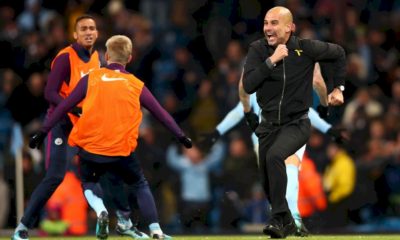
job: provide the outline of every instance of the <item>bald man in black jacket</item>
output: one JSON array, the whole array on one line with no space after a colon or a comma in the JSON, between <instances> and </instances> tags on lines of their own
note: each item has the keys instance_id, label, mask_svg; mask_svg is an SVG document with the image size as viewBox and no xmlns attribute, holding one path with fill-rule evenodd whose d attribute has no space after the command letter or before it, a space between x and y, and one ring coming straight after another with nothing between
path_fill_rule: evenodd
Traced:
<instances>
[{"instance_id":1,"label":"bald man in black jacket","mask_svg":"<svg viewBox=\"0 0 400 240\"><path fill-rule=\"evenodd\" d=\"M264 229L264 233L274 238L284 238L294 232L296 228L285 198L287 181L287 177L284 160L306 143L310 135L310 122L308 118L308 110L312 103L312 83L314 66L316 62L329 62L334 70L333 82L334 90L329 94L328 99L330 105L339 105L343 103L343 97L345 70L345 51L338 45L315 40L301 39L291 34L294 27L292 13L285 7L274 7L267 12L264 19L264 31L265 37L254 42L250 45L244 69L243 84L244 90L249 94L257 92L257 101L262 111L262 120L255 132L259 138L259 160L263 186L272 208L272 216L271 220Z\"/></svg>"}]
</instances>

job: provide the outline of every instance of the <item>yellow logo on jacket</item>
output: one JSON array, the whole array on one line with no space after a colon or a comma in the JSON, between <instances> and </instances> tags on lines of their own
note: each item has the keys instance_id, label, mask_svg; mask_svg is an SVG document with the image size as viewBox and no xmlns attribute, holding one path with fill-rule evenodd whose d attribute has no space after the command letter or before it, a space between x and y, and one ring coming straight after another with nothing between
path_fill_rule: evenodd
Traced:
<instances>
[{"instance_id":1,"label":"yellow logo on jacket","mask_svg":"<svg viewBox=\"0 0 400 240\"><path fill-rule=\"evenodd\" d=\"M301 56L301 53L304 51L300 49L295 49L294 51L296 52L298 56Z\"/></svg>"}]
</instances>

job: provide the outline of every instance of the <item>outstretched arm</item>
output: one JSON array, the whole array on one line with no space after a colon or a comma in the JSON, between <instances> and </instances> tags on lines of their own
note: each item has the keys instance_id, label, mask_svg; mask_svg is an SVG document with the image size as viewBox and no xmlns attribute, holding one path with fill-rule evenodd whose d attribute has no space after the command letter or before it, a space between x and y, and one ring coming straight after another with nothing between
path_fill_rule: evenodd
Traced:
<instances>
[{"instance_id":1,"label":"outstretched arm","mask_svg":"<svg viewBox=\"0 0 400 240\"><path fill-rule=\"evenodd\" d=\"M47 134L55 124L63 118L67 112L68 112L75 106L84 99L86 95L88 78L86 77L82 78L78 84L69 96L58 104L54 111L44 123L41 129L30 138L29 145L32 148L37 148L39 149L41 145Z\"/></svg>"},{"instance_id":2,"label":"outstretched arm","mask_svg":"<svg viewBox=\"0 0 400 240\"><path fill-rule=\"evenodd\" d=\"M245 115L250 113L252 109L252 103L250 99L250 95L246 93L243 87L243 70L239 81L239 85L238 88L240 103L237 104L236 107L231 110L222 121L218 124L216 128L220 135L223 135L241 121ZM258 115L256 118L258 123Z\"/></svg>"},{"instance_id":3,"label":"outstretched arm","mask_svg":"<svg viewBox=\"0 0 400 240\"><path fill-rule=\"evenodd\" d=\"M159 121L168 129L178 138L184 136L184 133L181 128L180 128L172 117L159 103L148 89L146 86L144 86L140 97L140 102L142 105L144 107Z\"/></svg>"},{"instance_id":4,"label":"outstretched arm","mask_svg":"<svg viewBox=\"0 0 400 240\"><path fill-rule=\"evenodd\" d=\"M220 135L223 135L235 126L243 119L244 115L243 107L241 103L238 103L235 108L233 108L217 126L216 129Z\"/></svg>"}]
</instances>

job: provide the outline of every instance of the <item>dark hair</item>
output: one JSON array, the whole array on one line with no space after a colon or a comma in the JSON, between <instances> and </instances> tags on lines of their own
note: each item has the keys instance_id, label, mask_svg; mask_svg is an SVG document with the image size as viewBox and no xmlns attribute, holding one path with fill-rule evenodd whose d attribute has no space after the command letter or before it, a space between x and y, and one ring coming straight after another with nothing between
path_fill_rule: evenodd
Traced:
<instances>
[{"instance_id":1,"label":"dark hair","mask_svg":"<svg viewBox=\"0 0 400 240\"><path fill-rule=\"evenodd\" d=\"M85 14L80 16L75 20L75 24L74 27L76 30L77 25L81 20L88 19L93 19L91 20L95 21L94 17L88 14Z\"/></svg>"}]
</instances>

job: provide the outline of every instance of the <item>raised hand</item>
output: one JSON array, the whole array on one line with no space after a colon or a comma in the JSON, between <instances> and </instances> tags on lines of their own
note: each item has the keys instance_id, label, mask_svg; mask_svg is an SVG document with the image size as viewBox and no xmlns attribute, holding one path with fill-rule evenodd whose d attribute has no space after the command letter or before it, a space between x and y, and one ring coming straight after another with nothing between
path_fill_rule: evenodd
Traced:
<instances>
[{"instance_id":1,"label":"raised hand","mask_svg":"<svg viewBox=\"0 0 400 240\"><path fill-rule=\"evenodd\" d=\"M342 91L337 88L335 88L328 96L328 101L329 105L334 106L338 106L343 104L344 103L344 99Z\"/></svg>"},{"instance_id":2,"label":"raised hand","mask_svg":"<svg viewBox=\"0 0 400 240\"><path fill-rule=\"evenodd\" d=\"M288 56L288 50L287 46L283 44L279 44L276 48L274 53L270 56L270 59L273 64L275 64L283 59L283 58Z\"/></svg>"}]
</instances>

